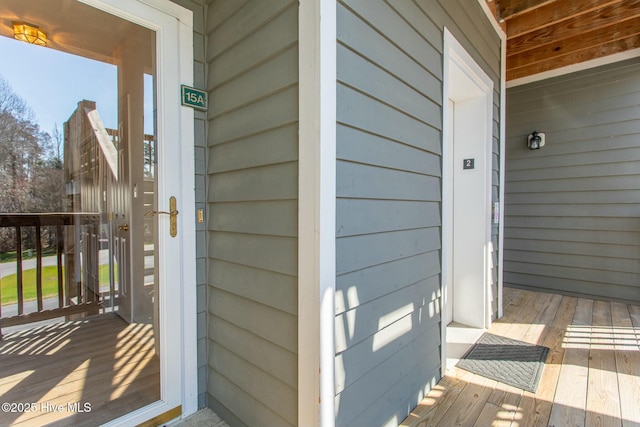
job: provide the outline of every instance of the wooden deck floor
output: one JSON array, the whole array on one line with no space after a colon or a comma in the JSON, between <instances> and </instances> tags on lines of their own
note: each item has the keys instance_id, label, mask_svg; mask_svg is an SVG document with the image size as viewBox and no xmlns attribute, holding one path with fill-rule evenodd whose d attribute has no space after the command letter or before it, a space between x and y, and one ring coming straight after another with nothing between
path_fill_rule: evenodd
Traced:
<instances>
[{"instance_id":1,"label":"wooden deck floor","mask_svg":"<svg viewBox=\"0 0 640 427\"><path fill-rule=\"evenodd\" d=\"M572 426L605 426L640 427L640 306L592 300L505 288L504 317L495 322L489 332L535 344L545 345L551 349L536 393L526 392L453 367L402 423L402 427L453 426L557 427Z\"/></svg>"},{"instance_id":2,"label":"wooden deck floor","mask_svg":"<svg viewBox=\"0 0 640 427\"><path fill-rule=\"evenodd\" d=\"M128 324L114 314L103 314L89 319L49 325L5 335L0 342L0 402L15 404L8 412L4 406L0 414L0 425L31 426L56 425L63 426L96 426L160 399L159 378L159 360L155 354L152 324Z\"/></svg>"}]
</instances>

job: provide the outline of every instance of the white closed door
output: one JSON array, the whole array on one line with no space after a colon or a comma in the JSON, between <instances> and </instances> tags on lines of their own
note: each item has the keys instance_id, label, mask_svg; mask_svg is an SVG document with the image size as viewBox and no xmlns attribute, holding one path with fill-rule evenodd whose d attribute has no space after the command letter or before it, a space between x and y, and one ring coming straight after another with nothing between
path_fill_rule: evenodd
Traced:
<instances>
[{"instance_id":1,"label":"white closed door","mask_svg":"<svg viewBox=\"0 0 640 427\"><path fill-rule=\"evenodd\" d=\"M454 321L478 329L489 328L491 320L490 305L491 278L491 247L492 122L493 82L449 32L445 30L445 98L447 102L444 111L443 186L443 266L444 314L443 335L446 335L446 325Z\"/></svg>"}]
</instances>

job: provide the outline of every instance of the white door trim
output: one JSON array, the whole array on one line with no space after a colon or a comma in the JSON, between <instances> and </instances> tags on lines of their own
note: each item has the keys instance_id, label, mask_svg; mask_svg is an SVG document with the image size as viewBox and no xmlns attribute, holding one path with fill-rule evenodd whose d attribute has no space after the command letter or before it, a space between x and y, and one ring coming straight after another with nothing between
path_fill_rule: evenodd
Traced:
<instances>
[{"instance_id":1,"label":"white door trim","mask_svg":"<svg viewBox=\"0 0 640 427\"><path fill-rule=\"evenodd\" d=\"M483 260L484 265L483 282L482 315L484 319L482 327L489 328L491 321L490 283L492 247L491 242L491 184L492 156L493 82L449 31L445 27L444 32L443 91L443 154L442 207L442 317L441 327L442 333L442 376L446 367L446 360L447 294L453 275L453 242L454 228L453 184L454 172L452 168L453 147L451 143L453 139L452 130L448 124L453 122L452 117L453 112L449 106L449 99L456 100L454 95L459 89L452 80L454 72L462 72L465 76L465 80L472 82L472 90L482 93L484 108L483 126L477 130L478 140L484 142L482 158L484 165L484 191L482 211L485 218Z\"/></svg>"},{"instance_id":2,"label":"white door trim","mask_svg":"<svg viewBox=\"0 0 640 427\"><path fill-rule=\"evenodd\" d=\"M197 321L196 234L195 187L195 174L194 109L189 107L178 107L180 111L180 125L176 136L180 142L180 161L176 162L170 156L165 156L163 166L167 168L169 164L173 164L173 177L169 178L165 177L165 181L175 180L176 175L180 177L178 186L175 190L181 200L179 204L182 215L179 222L182 232L180 243L182 256L180 264L182 266L180 287L181 305L182 369L181 393L182 397L182 418L186 417L198 411ZM192 86L194 73L193 30L193 12L182 8L183 19L177 19L179 51L177 85L174 81L168 84L168 94L171 98L164 101L172 105L181 105L179 86L184 85ZM176 66L176 64L165 60L166 66ZM169 229L168 218L166 218L165 230ZM167 1L162 2L174 6L176 5ZM168 208L168 197L164 200ZM167 231L164 238L170 238ZM166 304L172 300L165 299Z\"/></svg>"},{"instance_id":3,"label":"white door trim","mask_svg":"<svg viewBox=\"0 0 640 427\"><path fill-rule=\"evenodd\" d=\"M123 426L136 425L181 406L183 418L197 410L196 272L195 235L194 114L192 108L181 107L180 84L193 85L193 23L192 12L168 0L79 0L85 3L146 27L157 32L157 90L158 186L158 209L169 211L168 200L171 195L177 197L178 221L178 238L169 237L169 220L166 215L158 216L159 238L159 252L160 352L161 400L124 416L107 424L111 426Z\"/></svg>"},{"instance_id":4,"label":"white door trim","mask_svg":"<svg viewBox=\"0 0 640 427\"><path fill-rule=\"evenodd\" d=\"M334 337L336 272L335 267L336 155L336 4L332 0L304 0L299 3L299 129L298 250L298 424L302 426L317 426L330 427L335 425L334 401L335 397L334 375L335 351Z\"/></svg>"}]
</instances>

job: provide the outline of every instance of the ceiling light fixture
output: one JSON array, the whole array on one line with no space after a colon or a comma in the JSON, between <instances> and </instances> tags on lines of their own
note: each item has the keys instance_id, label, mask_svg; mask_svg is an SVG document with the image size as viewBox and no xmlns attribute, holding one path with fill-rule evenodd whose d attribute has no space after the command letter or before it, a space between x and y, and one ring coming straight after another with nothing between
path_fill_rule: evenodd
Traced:
<instances>
[{"instance_id":1,"label":"ceiling light fixture","mask_svg":"<svg viewBox=\"0 0 640 427\"><path fill-rule=\"evenodd\" d=\"M14 22L13 25L14 34L14 38L21 41L41 46L46 46L47 41L47 37L46 33L40 30L39 27L21 22Z\"/></svg>"}]
</instances>

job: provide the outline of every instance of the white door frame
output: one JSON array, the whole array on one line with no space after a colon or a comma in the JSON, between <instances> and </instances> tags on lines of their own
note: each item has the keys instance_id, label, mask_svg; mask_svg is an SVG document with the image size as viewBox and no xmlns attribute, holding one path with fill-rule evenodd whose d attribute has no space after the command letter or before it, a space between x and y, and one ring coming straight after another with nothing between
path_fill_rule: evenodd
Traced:
<instances>
[{"instance_id":1,"label":"white door frame","mask_svg":"<svg viewBox=\"0 0 640 427\"><path fill-rule=\"evenodd\" d=\"M452 127L454 111L449 100L458 101L473 99L476 108L483 116L465 138L476 138L478 145L476 161L480 164L483 184L482 198L483 229L478 231L483 247L479 256L483 257L482 289L473 289L474 293L481 297L465 301L465 309L473 311L475 315L474 327L489 328L491 323L491 302L490 298L491 272L491 195L493 95L493 82L449 31L446 27L444 31L443 94L443 154L442 209L442 302L441 310L442 347L442 375L446 367L446 333L448 309L447 298L449 288L453 285L454 229L454 168L462 168L462 163L453 163L454 152L453 147L454 136Z\"/></svg>"},{"instance_id":2,"label":"white door frame","mask_svg":"<svg viewBox=\"0 0 640 427\"><path fill-rule=\"evenodd\" d=\"M197 373L196 298L194 158L194 109L181 107L180 84L193 85L193 12L167 0L79 0L87 4L156 31L157 132L158 146L157 200L159 211L169 211L169 196L177 197L178 233L176 239L169 236L169 219L167 215L158 216L159 238L158 262L159 266L158 290L160 309L159 329L160 355L161 400L106 424L112 426L133 426L154 418L163 422L170 421L166 417L188 416L197 410Z\"/></svg>"}]
</instances>

